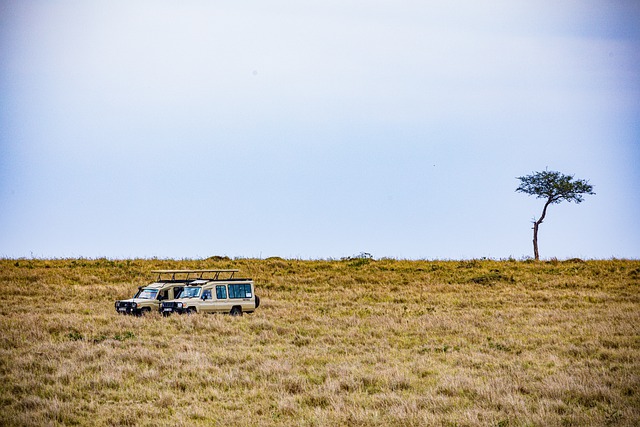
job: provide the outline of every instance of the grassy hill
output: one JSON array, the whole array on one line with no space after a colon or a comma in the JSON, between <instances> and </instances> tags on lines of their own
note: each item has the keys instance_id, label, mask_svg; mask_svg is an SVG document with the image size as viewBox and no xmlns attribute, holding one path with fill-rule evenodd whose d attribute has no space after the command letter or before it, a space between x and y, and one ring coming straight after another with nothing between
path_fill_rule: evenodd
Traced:
<instances>
[{"instance_id":1,"label":"grassy hill","mask_svg":"<svg viewBox=\"0 0 640 427\"><path fill-rule=\"evenodd\" d=\"M337 261L256 260L215 258L197 261L76 259L54 260L0 259L0 425L270 426L529 426L640 425L640 262L626 260L545 262L475 260L465 261L412 261L356 259ZM161 268L239 268L242 276L253 277L263 305L253 314L237 318L222 315L162 316L155 314L142 318L116 315L113 301L131 296L137 287L154 279L148 271Z\"/></svg>"}]
</instances>

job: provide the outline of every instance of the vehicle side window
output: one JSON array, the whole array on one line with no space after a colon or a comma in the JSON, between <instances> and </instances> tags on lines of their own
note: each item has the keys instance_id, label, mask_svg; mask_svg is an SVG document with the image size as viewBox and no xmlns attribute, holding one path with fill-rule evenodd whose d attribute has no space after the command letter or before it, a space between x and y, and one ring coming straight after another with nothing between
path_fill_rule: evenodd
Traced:
<instances>
[{"instance_id":1,"label":"vehicle side window","mask_svg":"<svg viewBox=\"0 0 640 427\"><path fill-rule=\"evenodd\" d=\"M235 299L246 298L252 298L251 285L249 284L234 284L229 286L229 298Z\"/></svg>"},{"instance_id":2,"label":"vehicle side window","mask_svg":"<svg viewBox=\"0 0 640 427\"><path fill-rule=\"evenodd\" d=\"M217 285L216 288L216 293L217 299L225 299L227 298L226 291L226 286L224 285Z\"/></svg>"},{"instance_id":3,"label":"vehicle side window","mask_svg":"<svg viewBox=\"0 0 640 427\"><path fill-rule=\"evenodd\" d=\"M174 290L174 299L178 299L184 288L182 287L175 287Z\"/></svg>"},{"instance_id":4,"label":"vehicle side window","mask_svg":"<svg viewBox=\"0 0 640 427\"><path fill-rule=\"evenodd\" d=\"M211 289L208 289L203 292L203 299L212 299L212 294Z\"/></svg>"}]
</instances>

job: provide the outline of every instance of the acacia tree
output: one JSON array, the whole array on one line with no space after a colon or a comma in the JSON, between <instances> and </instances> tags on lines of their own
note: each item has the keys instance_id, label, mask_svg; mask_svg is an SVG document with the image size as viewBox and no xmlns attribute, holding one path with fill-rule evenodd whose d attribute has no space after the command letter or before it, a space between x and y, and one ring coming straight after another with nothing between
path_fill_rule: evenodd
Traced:
<instances>
[{"instance_id":1,"label":"acacia tree","mask_svg":"<svg viewBox=\"0 0 640 427\"><path fill-rule=\"evenodd\" d=\"M577 204L583 202L583 194L587 194L594 195L593 186L589 184L587 180L574 180L574 175L565 175L559 172L546 170L541 172L535 172L530 175L518 177L521 182L515 192L521 192L541 198L546 199L540 218L533 221L533 243L535 260L539 260L539 254L537 240L539 226L545 218L549 205L559 203L564 200L569 202L573 201Z\"/></svg>"}]
</instances>

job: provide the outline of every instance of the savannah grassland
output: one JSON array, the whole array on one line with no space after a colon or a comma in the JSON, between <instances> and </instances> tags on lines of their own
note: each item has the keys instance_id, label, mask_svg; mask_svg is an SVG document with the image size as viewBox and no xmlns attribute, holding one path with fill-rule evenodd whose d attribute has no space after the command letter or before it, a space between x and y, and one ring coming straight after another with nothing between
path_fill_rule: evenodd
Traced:
<instances>
[{"instance_id":1,"label":"savannah grassland","mask_svg":"<svg viewBox=\"0 0 640 427\"><path fill-rule=\"evenodd\" d=\"M640 261L611 260L601 261L416 261L355 259L339 261L213 259L195 261L78 259L51 260L1 259L0 267L0 425L247 426L640 426ZM235 268L254 279L263 304L254 314L241 317L202 315L162 317L155 313L143 318L116 315L113 300L131 297L137 287L151 281L150 269Z\"/></svg>"}]
</instances>

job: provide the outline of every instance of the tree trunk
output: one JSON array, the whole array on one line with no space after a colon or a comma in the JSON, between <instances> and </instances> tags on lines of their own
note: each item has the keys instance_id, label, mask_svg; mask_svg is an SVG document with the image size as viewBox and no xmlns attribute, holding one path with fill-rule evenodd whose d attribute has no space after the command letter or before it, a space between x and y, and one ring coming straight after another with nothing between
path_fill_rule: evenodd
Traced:
<instances>
[{"instance_id":1,"label":"tree trunk","mask_svg":"<svg viewBox=\"0 0 640 427\"><path fill-rule=\"evenodd\" d=\"M535 223L534 221L533 232L533 240L534 256L536 261L539 261L539 253L538 249L537 238L539 222L537 220Z\"/></svg>"},{"instance_id":2,"label":"tree trunk","mask_svg":"<svg viewBox=\"0 0 640 427\"><path fill-rule=\"evenodd\" d=\"M534 221L533 231L533 238L534 256L535 260L539 262L539 254L537 238L539 225L542 223L545 217L548 206L553 202L553 198L549 198L545 204L542 213L541 217L536 221Z\"/></svg>"}]
</instances>

